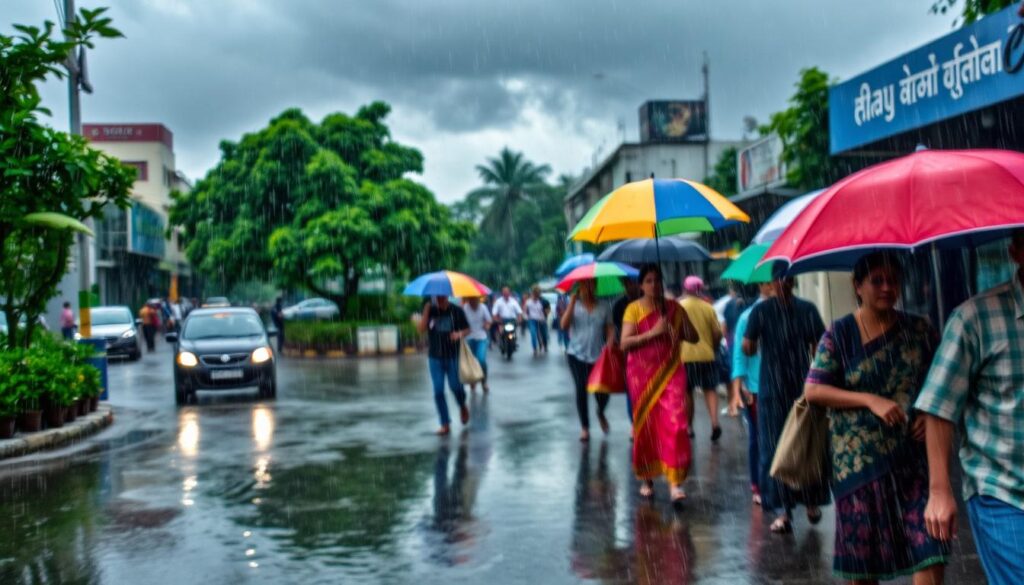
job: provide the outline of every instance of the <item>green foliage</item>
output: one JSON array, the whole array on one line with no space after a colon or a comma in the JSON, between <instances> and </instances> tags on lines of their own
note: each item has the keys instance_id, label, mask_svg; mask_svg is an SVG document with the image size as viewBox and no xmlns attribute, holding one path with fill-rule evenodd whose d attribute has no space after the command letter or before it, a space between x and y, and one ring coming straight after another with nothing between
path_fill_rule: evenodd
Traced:
<instances>
[{"instance_id":1,"label":"green foliage","mask_svg":"<svg viewBox=\"0 0 1024 585\"><path fill-rule=\"evenodd\" d=\"M423 162L420 152L392 141L384 120L391 108L385 103L375 102L360 109L355 116L333 113L316 125L297 109L287 110L258 132L244 135L238 143L222 142L220 163L187 194L175 194L170 216L172 224L184 227L189 260L213 284L225 289L244 281L275 281L286 288L302 288L334 301L345 311L346 299L355 295L362 275L383 268L400 277L457 264L465 254L472 231L471 224L454 220L449 209L437 202L430 191L405 175L422 172ZM239 250L244 250L245 262L239 262Z\"/></svg>"},{"instance_id":2,"label":"green foliage","mask_svg":"<svg viewBox=\"0 0 1024 585\"><path fill-rule=\"evenodd\" d=\"M79 398L98 396L102 391L100 372L86 361L93 353L93 347L86 345L69 343L55 338L47 334L38 334L30 348L19 347L0 351L0 416L14 416L26 410L38 410L43 401L62 406L69 406Z\"/></svg>"},{"instance_id":3,"label":"green foliage","mask_svg":"<svg viewBox=\"0 0 1024 585\"><path fill-rule=\"evenodd\" d=\"M945 15L958 4L962 4L960 17L952 23L954 27L968 25L989 14L996 12L1014 4L1017 0L934 0L930 11L934 14Z\"/></svg>"},{"instance_id":4,"label":"green foliage","mask_svg":"<svg viewBox=\"0 0 1024 585\"><path fill-rule=\"evenodd\" d=\"M120 36L100 10L85 10L63 31L57 31L53 23L47 21L42 28L17 25L14 36L0 35L0 169L0 277L0 306L10 323L17 323L24 315L26 328L9 327L7 343L8 347L27 347L32 339L36 321L66 271L69 251L73 238L71 228L57 229L33 220L39 213L60 214L78 222L99 216L103 205L109 202L126 208L134 174L116 159L90 148L84 138L57 131L40 123L39 116L49 113L41 104L37 86L49 77L62 77L64 64L69 53L78 47L92 47L94 38L112 38Z\"/></svg>"},{"instance_id":5,"label":"green foliage","mask_svg":"<svg viewBox=\"0 0 1024 585\"><path fill-rule=\"evenodd\" d=\"M364 326L376 326L381 324L375 321L288 321L286 325L286 340L289 346L305 349L329 350L352 349L356 343L358 328ZM399 340L402 347L414 345L421 337L413 322L407 318L405 320L391 323L399 327Z\"/></svg>"},{"instance_id":6,"label":"green foliage","mask_svg":"<svg viewBox=\"0 0 1024 585\"><path fill-rule=\"evenodd\" d=\"M547 165L537 165L525 159L523 154L505 148L485 166L476 167L485 186L468 194L464 200L452 206L457 217L480 224L470 252L461 266L462 270L492 287L498 287L508 284L517 288L523 288L550 274L564 257L567 229L563 208L564 198L573 179L563 175L556 186L543 182L550 170Z\"/></svg>"},{"instance_id":7,"label":"green foliage","mask_svg":"<svg viewBox=\"0 0 1024 585\"><path fill-rule=\"evenodd\" d=\"M738 181L737 170L737 156L738 150L734 147L728 147L722 151L713 168L713 174L705 179L706 184L723 195L728 196L736 194Z\"/></svg>"},{"instance_id":8,"label":"green foliage","mask_svg":"<svg viewBox=\"0 0 1024 585\"><path fill-rule=\"evenodd\" d=\"M785 144L782 157L788 168L787 179L791 186L806 190L825 187L837 179L840 173L830 155L829 132L828 90L831 83L828 74L815 67L801 70L795 93L790 99L788 108L772 115L769 123L760 129L763 134L777 133Z\"/></svg>"}]
</instances>

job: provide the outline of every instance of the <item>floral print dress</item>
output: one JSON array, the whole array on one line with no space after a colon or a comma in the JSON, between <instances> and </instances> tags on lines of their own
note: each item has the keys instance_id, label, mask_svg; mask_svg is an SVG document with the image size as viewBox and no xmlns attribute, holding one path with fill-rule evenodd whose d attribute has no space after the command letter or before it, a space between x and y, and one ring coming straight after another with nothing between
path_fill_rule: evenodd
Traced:
<instances>
[{"instance_id":1,"label":"floral print dress","mask_svg":"<svg viewBox=\"0 0 1024 585\"><path fill-rule=\"evenodd\" d=\"M834 573L844 579L889 579L913 573L932 565L945 562L949 549L928 536L924 521L924 511L927 501L927 460L924 444L911 437L913 417L907 425L888 427L868 409L829 409L831 446L832 480L831 486L836 502L836 521ZM927 321L919 317L901 313L894 324L884 335L862 345L859 327L853 314L835 322L822 338L807 379L809 383L828 385L851 391L872 393L894 401L908 413L925 378L938 342L938 335Z\"/></svg>"}]
</instances>

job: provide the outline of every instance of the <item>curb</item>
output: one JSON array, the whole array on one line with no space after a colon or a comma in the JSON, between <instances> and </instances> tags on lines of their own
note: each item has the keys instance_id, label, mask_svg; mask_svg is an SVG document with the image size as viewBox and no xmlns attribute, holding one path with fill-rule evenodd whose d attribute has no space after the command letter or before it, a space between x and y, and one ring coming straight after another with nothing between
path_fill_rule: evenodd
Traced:
<instances>
[{"instance_id":1,"label":"curb","mask_svg":"<svg viewBox=\"0 0 1024 585\"><path fill-rule=\"evenodd\" d=\"M95 434L111 425L114 419L111 406L107 404L101 404L96 412L90 413L60 427L0 441L0 460L13 458L40 451L61 447L78 440Z\"/></svg>"}]
</instances>

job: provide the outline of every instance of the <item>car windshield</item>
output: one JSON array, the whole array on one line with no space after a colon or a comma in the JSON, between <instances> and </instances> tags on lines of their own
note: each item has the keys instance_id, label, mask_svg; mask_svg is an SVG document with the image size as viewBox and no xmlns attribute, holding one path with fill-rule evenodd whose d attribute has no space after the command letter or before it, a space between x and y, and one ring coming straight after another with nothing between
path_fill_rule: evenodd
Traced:
<instances>
[{"instance_id":1,"label":"car windshield","mask_svg":"<svg viewBox=\"0 0 1024 585\"><path fill-rule=\"evenodd\" d=\"M94 308L90 310L91 324L94 326L123 324L128 325L133 323L132 313L126 308Z\"/></svg>"},{"instance_id":2,"label":"car windshield","mask_svg":"<svg viewBox=\"0 0 1024 585\"><path fill-rule=\"evenodd\" d=\"M264 331L262 322L254 315L241 313L215 313L207 315L194 315L186 323L183 338L191 340L228 337L245 337L261 335Z\"/></svg>"},{"instance_id":3,"label":"car windshield","mask_svg":"<svg viewBox=\"0 0 1024 585\"><path fill-rule=\"evenodd\" d=\"M229 300L225 297L211 297L206 300L206 304L227 304Z\"/></svg>"}]
</instances>

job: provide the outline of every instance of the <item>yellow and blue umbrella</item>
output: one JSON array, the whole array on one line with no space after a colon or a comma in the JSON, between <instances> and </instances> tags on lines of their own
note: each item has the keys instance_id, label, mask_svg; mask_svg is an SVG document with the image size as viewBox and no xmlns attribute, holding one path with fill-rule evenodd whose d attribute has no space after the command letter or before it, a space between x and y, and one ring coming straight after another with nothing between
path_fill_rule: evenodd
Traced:
<instances>
[{"instance_id":1,"label":"yellow and blue umbrella","mask_svg":"<svg viewBox=\"0 0 1024 585\"><path fill-rule=\"evenodd\" d=\"M467 297L479 297L489 295L492 291L487 287L474 279L464 274L452 271L443 270L438 272L428 273L420 276L406 286L403 292L404 295L413 296L444 296Z\"/></svg>"},{"instance_id":2,"label":"yellow and blue umbrella","mask_svg":"<svg viewBox=\"0 0 1024 585\"><path fill-rule=\"evenodd\" d=\"M683 179L649 179L625 184L607 195L591 208L571 232L569 240L599 243L636 238L655 238L688 232L711 232L730 225L749 222L749 217L720 193L703 184Z\"/></svg>"}]
</instances>

